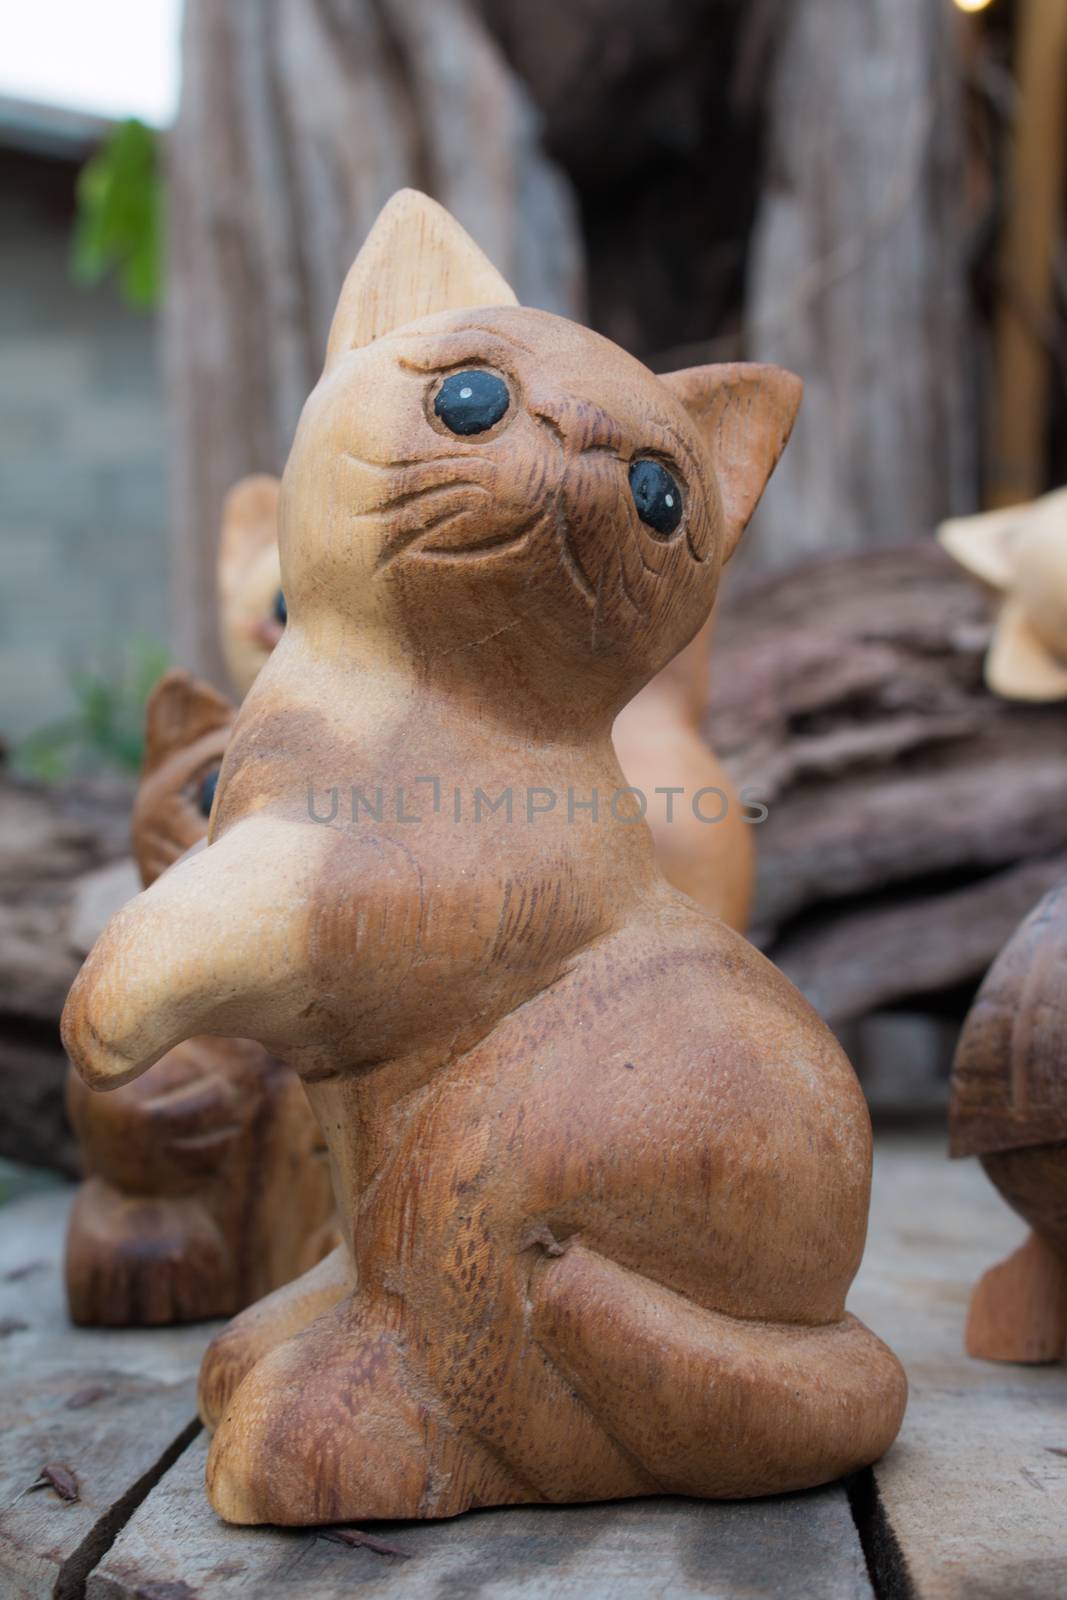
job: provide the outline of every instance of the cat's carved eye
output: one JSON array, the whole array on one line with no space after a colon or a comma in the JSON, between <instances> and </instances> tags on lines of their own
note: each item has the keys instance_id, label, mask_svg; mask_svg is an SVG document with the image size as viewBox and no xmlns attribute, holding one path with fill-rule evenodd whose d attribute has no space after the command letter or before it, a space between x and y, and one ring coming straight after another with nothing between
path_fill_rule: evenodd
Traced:
<instances>
[{"instance_id":1,"label":"cat's carved eye","mask_svg":"<svg viewBox=\"0 0 1067 1600\"><path fill-rule=\"evenodd\" d=\"M507 413L511 399L507 384L498 374L479 368L450 374L443 380L434 401L434 415L452 432L461 436L480 434L495 426Z\"/></svg>"},{"instance_id":2,"label":"cat's carved eye","mask_svg":"<svg viewBox=\"0 0 1067 1600\"><path fill-rule=\"evenodd\" d=\"M639 518L656 538L668 540L680 526L683 510L683 500L680 487L670 472L659 462L653 459L644 458L633 461L629 470L630 489Z\"/></svg>"},{"instance_id":3,"label":"cat's carved eye","mask_svg":"<svg viewBox=\"0 0 1067 1600\"><path fill-rule=\"evenodd\" d=\"M204 818L208 818L210 815L219 779L220 768L216 767L202 779L197 792L197 807L200 813Z\"/></svg>"},{"instance_id":4,"label":"cat's carved eye","mask_svg":"<svg viewBox=\"0 0 1067 1600\"><path fill-rule=\"evenodd\" d=\"M275 597L273 609L273 616L275 621L283 627L287 624L287 606L284 593L280 588Z\"/></svg>"}]
</instances>

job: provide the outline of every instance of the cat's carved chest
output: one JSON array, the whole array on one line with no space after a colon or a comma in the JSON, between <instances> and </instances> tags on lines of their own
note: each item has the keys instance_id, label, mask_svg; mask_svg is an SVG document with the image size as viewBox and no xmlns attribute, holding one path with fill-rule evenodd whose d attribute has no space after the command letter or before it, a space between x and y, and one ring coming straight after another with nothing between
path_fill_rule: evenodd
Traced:
<instances>
[{"instance_id":1,"label":"cat's carved chest","mask_svg":"<svg viewBox=\"0 0 1067 1600\"><path fill-rule=\"evenodd\" d=\"M513 847L509 855L487 845L485 861L463 847L445 818L407 830L359 827L334 830L308 907L306 964L317 1025L336 1012L348 1064L398 1055L436 1043L446 1047L457 1032L481 1031L555 981L573 957L605 929L608 909L578 862L551 847Z\"/></svg>"}]
</instances>

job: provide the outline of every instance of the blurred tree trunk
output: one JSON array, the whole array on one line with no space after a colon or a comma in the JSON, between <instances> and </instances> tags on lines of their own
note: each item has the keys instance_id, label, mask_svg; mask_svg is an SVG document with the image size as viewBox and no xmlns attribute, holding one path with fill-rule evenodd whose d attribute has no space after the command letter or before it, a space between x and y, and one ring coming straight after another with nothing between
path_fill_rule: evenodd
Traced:
<instances>
[{"instance_id":1,"label":"blurred tree trunk","mask_svg":"<svg viewBox=\"0 0 1067 1600\"><path fill-rule=\"evenodd\" d=\"M172 449L172 589L175 645L181 664L224 681L216 633L215 562L220 507L227 488L246 472L281 471L303 401L318 377L332 309L344 274L383 201L404 184L420 187L449 207L511 281L523 302L574 315L582 311L581 257L569 188L540 151L536 119L523 89L463 0L185 0L182 103L169 148L169 267L165 327Z\"/></svg>"},{"instance_id":2,"label":"blurred tree trunk","mask_svg":"<svg viewBox=\"0 0 1067 1600\"><path fill-rule=\"evenodd\" d=\"M534 97L544 119L546 148L567 174L579 195L588 264L590 324L659 370L739 357L747 254L759 192L768 67L781 34L781 0L562 0L475 0L490 27Z\"/></svg>"},{"instance_id":3,"label":"blurred tree trunk","mask_svg":"<svg viewBox=\"0 0 1067 1600\"><path fill-rule=\"evenodd\" d=\"M750 272L747 355L789 366L805 379L806 394L796 432L753 527L745 558L750 565L778 565L818 550L856 548L914 538L948 514L972 508L976 489L972 452L976 431L969 395L963 184L964 147L957 23L948 5L927 0L795 0L780 9L782 34L772 86L767 171Z\"/></svg>"}]
</instances>

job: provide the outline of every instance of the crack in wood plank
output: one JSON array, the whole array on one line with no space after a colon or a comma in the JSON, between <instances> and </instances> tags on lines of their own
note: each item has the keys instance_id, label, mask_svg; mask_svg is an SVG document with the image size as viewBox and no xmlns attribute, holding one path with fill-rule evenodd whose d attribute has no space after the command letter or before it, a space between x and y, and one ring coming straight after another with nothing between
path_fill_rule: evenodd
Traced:
<instances>
[{"instance_id":1,"label":"crack in wood plank","mask_svg":"<svg viewBox=\"0 0 1067 1600\"><path fill-rule=\"evenodd\" d=\"M77 1548L62 1564L53 1592L54 1600L84 1600L88 1576L109 1550L124 1527L150 1493L203 1429L199 1419L194 1417L147 1471L141 1475L93 1526Z\"/></svg>"}]
</instances>

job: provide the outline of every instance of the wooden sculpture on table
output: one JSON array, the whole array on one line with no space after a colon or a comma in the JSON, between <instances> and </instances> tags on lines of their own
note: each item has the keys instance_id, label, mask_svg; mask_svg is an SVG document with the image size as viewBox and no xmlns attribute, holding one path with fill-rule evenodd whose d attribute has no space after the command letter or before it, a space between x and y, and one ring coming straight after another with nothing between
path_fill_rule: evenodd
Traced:
<instances>
[{"instance_id":1,"label":"wooden sculpture on table","mask_svg":"<svg viewBox=\"0 0 1067 1600\"><path fill-rule=\"evenodd\" d=\"M938 538L949 554L998 596L998 611L985 668L986 682L995 693L1010 699L1048 702L1067 698L1067 489L1061 489L1028 504L946 522L938 530Z\"/></svg>"},{"instance_id":2,"label":"wooden sculpture on table","mask_svg":"<svg viewBox=\"0 0 1067 1600\"><path fill-rule=\"evenodd\" d=\"M712 627L709 620L690 644L625 706L614 724L613 741L627 779L645 798L659 867L669 881L740 932L747 928L755 884L754 827L727 772L705 742L702 727L707 709L708 669ZM220 628L224 654L234 686L243 699L283 633L287 613L277 545L278 479L257 474L238 483L229 493L223 513L219 560Z\"/></svg>"},{"instance_id":3,"label":"wooden sculpture on table","mask_svg":"<svg viewBox=\"0 0 1067 1600\"><path fill-rule=\"evenodd\" d=\"M1067 1357L1067 884L1047 895L1018 928L989 971L964 1025L953 1069L949 1147L954 1156L976 1155L1004 1199L1031 1227L1030 1237L1013 1255L984 1274L972 1296L966 1328L966 1348L973 1357L1022 1363L1060 1361Z\"/></svg>"},{"instance_id":4,"label":"wooden sculpture on table","mask_svg":"<svg viewBox=\"0 0 1067 1600\"><path fill-rule=\"evenodd\" d=\"M200 1404L213 1429L208 1494L228 1521L311 1524L372 1517L444 1517L476 1505L617 1498L658 1491L740 1497L818 1484L876 1459L897 1434L906 1393L894 1355L843 1307L865 1238L871 1156L869 1116L851 1067L812 1010L762 955L663 880L610 741L617 712L705 623L726 561L790 432L800 384L772 367L705 367L658 378L606 340L558 317L525 308L447 212L407 191L386 206L343 286L321 381L306 405L283 481L280 554L290 623L239 714L219 785L208 848L178 864L108 924L70 994L63 1029L72 1060L95 1089L129 1082L190 1034L250 1035L298 1069L328 1143L345 1244L312 1273L239 1317L205 1355Z\"/></svg>"},{"instance_id":5,"label":"wooden sculpture on table","mask_svg":"<svg viewBox=\"0 0 1067 1600\"><path fill-rule=\"evenodd\" d=\"M201 1037L185 1041L167 1054L148 1075L107 1097L92 1094L73 1072L68 1083L68 1107L88 1175L75 1200L69 1224L65 1265L69 1307L74 1322L99 1325L158 1324L230 1315L313 1265L337 1242L325 1147L297 1077L251 1041ZM145 887L205 837L219 768L233 726L234 708L209 686L174 671L159 683L147 705L145 765L133 816L133 848Z\"/></svg>"}]
</instances>

